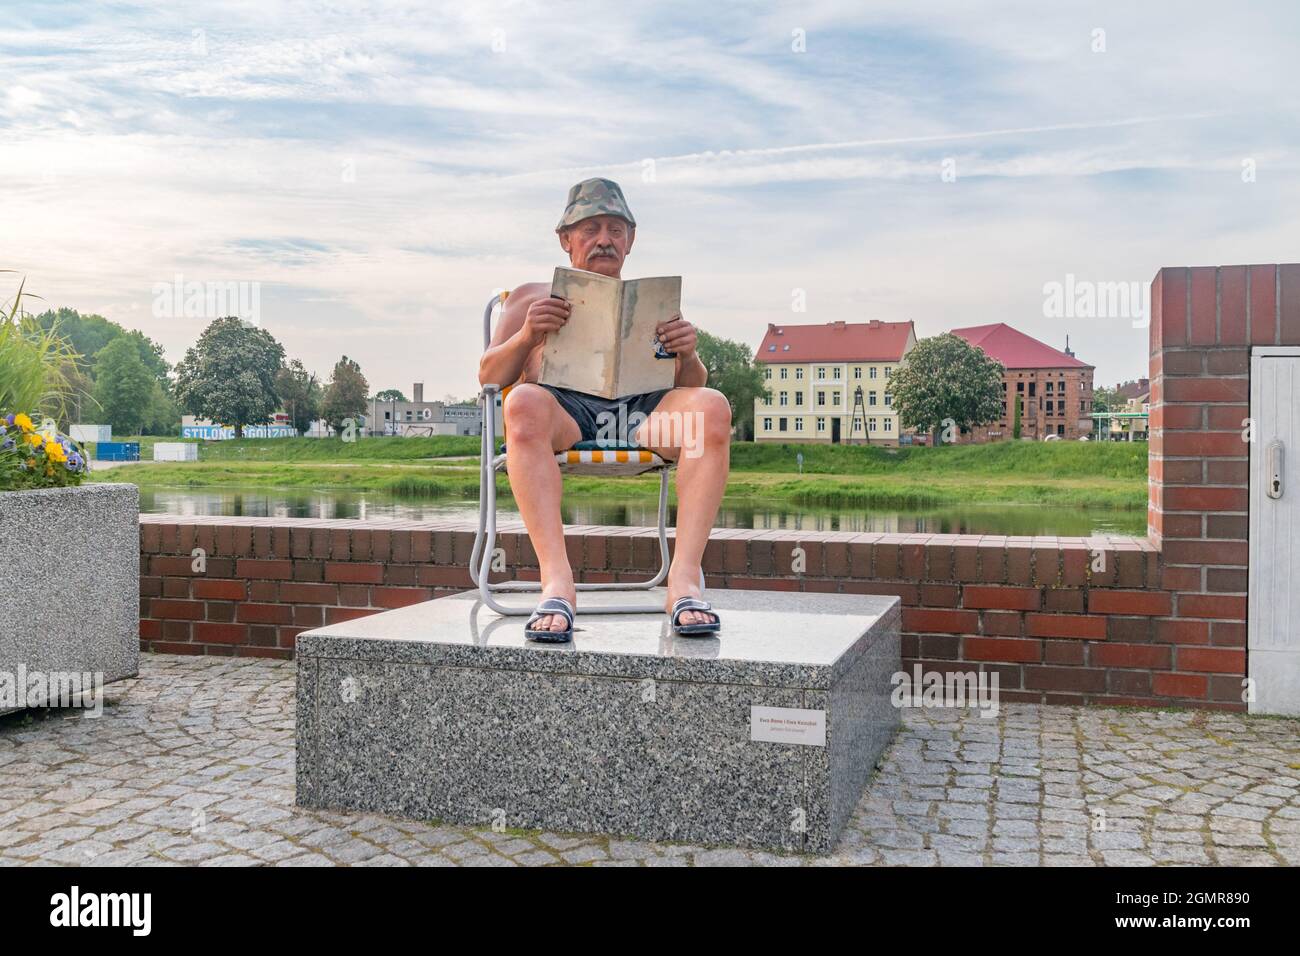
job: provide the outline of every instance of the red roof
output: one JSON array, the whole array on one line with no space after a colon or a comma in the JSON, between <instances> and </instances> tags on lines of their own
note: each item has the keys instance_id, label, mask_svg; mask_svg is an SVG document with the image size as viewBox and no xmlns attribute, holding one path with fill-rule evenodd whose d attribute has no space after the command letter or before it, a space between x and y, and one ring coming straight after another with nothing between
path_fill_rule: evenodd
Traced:
<instances>
[{"instance_id":1,"label":"red roof","mask_svg":"<svg viewBox=\"0 0 1300 956\"><path fill-rule=\"evenodd\" d=\"M1135 381L1126 382L1116 387L1116 391L1119 397L1125 400L1135 399L1140 397L1145 394L1149 394L1150 389L1149 384L1149 380L1144 377Z\"/></svg>"},{"instance_id":2,"label":"red roof","mask_svg":"<svg viewBox=\"0 0 1300 956\"><path fill-rule=\"evenodd\" d=\"M899 361L914 339L913 322L872 321L864 323L851 323L835 321L817 325L769 325L755 358L759 363L801 363L810 362Z\"/></svg>"},{"instance_id":3,"label":"red roof","mask_svg":"<svg viewBox=\"0 0 1300 956\"><path fill-rule=\"evenodd\" d=\"M993 324L950 330L956 335L982 350L991 358L999 362L1007 369L1070 368L1091 368L1093 367L1003 323Z\"/></svg>"}]
</instances>

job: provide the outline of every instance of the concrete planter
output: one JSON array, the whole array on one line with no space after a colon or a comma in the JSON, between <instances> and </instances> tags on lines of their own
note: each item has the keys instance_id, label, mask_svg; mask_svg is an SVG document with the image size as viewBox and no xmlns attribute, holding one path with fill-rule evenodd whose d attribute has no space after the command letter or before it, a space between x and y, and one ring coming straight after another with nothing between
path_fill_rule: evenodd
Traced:
<instances>
[{"instance_id":1,"label":"concrete planter","mask_svg":"<svg viewBox=\"0 0 1300 956\"><path fill-rule=\"evenodd\" d=\"M139 565L138 490L133 484L89 484L71 488L0 492L0 693L24 676L40 679L56 674L101 675L104 684L138 674ZM0 714L22 709L26 690L17 688L20 706L13 706L15 693L0 694Z\"/></svg>"}]
</instances>

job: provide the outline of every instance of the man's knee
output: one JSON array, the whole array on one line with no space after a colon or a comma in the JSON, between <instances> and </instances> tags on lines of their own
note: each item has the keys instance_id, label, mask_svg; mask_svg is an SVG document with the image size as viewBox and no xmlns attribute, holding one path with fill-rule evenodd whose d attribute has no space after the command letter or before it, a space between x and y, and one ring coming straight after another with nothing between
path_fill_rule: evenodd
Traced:
<instances>
[{"instance_id":1,"label":"man's knee","mask_svg":"<svg viewBox=\"0 0 1300 956\"><path fill-rule=\"evenodd\" d=\"M503 410L507 431L520 439L533 438L549 440L552 412L555 401L552 395L537 384L525 383L513 387L503 402Z\"/></svg>"},{"instance_id":2,"label":"man's knee","mask_svg":"<svg viewBox=\"0 0 1300 956\"><path fill-rule=\"evenodd\" d=\"M703 417L703 435L707 441L729 443L732 430L732 412L730 404L725 395L716 389L706 387L700 389L697 406Z\"/></svg>"}]
</instances>

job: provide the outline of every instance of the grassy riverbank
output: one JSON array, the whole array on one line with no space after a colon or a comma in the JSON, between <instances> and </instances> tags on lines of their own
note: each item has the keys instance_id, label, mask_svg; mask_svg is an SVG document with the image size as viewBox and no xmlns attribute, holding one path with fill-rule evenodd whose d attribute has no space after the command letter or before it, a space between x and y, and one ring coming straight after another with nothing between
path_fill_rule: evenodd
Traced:
<instances>
[{"instance_id":1,"label":"grassy riverbank","mask_svg":"<svg viewBox=\"0 0 1300 956\"><path fill-rule=\"evenodd\" d=\"M1147 500L1147 447L1145 443L1006 442L997 444L934 448L890 449L845 446L732 444L732 469L725 496L730 499L761 498L809 506L917 509L964 503L1004 503L1142 510ZM99 473L96 480L125 481L156 488L268 488L377 491L414 498L477 497L477 438L443 436L403 439L371 438L349 443L327 439L243 440L202 444L199 463L141 463ZM566 479L568 493L617 497L657 494L657 478L605 479L573 476ZM505 475L497 476L500 494L510 494ZM803 473L798 475L795 454L804 454ZM154 438L141 453L149 458Z\"/></svg>"}]
</instances>

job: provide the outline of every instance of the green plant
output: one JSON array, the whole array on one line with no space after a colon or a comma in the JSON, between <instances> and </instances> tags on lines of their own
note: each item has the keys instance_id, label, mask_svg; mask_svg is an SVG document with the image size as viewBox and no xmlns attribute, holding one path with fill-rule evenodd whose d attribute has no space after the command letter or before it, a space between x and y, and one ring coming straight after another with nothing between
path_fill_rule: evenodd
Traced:
<instances>
[{"instance_id":1,"label":"green plant","mask_svg":"<svg viewBox=\"0 0 1300 956\"><path fill-rule=\"evenodd\" d=\"M34 419L26 413L9 413L0 420L0 490L64 487L80 484L88 470L84 449L70 438L57 432L53 418L38 416Z\"/></svg>"},{"instance_id":2,"label":"green plant","mask_svg":"<svg viewBox=\"0 0 1300 956\"><path fill-rule=\"evenodd\" d=\"M70 391L69 376L74 367L76 353L55 328L45 329L23 307L23 299L36 297L24 291L24 282L20 282L18 291L7 311L0 307L0 411L9 410L49 414L60 420L66 418L66 403Z\"/></svg>"}]
</instances>

